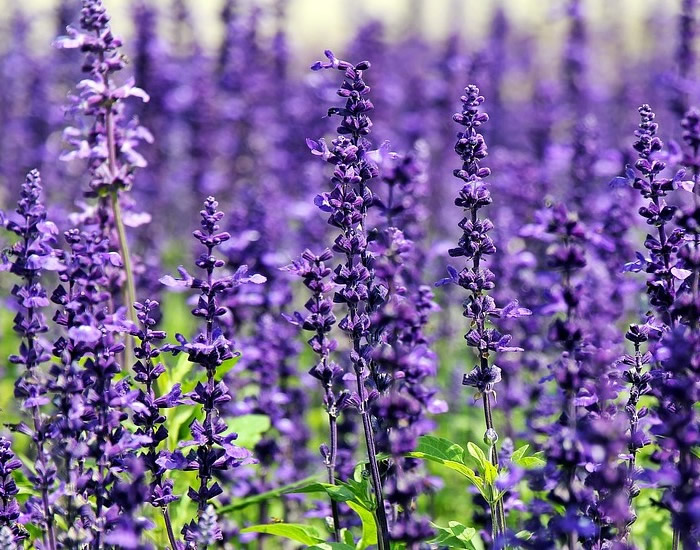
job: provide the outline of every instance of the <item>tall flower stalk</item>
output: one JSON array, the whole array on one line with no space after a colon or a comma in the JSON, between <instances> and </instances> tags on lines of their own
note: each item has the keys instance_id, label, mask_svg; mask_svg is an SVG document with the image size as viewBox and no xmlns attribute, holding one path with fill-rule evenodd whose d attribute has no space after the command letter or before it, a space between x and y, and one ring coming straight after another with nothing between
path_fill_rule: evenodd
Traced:
<instances>
[{"instance_id":1,"label":"tall flower stalk","mask_svg":"<svg viewBox=\"0 0 700 550\"><path fill-rule=\"evenodd\" d=\"M159 448L160 444L168 439L168 431L165 426L166 418L161 411L182 404L180 384L176 384L165 394L159 396L158 379L165 371L165 366L157 360L161 350L156 344L166 338L166 332L152 329L156 323L155 316L159 303L151 300L133 304L141 327L133 329L132 334L140 342L135 348L137 361L134 366L135 380L144 385L144 389L140 390L137 402L141 407L135 411L133 421L137 427L137 434L147 436L149 441L142 452L144 466L151 474L150 493L148 500L152 506L161 509L169 541L173 550L177 550L179 544L174 534L168 508L170 504L180 498L173 494L173 480L165 477L166 471L161 459L166 456L166 452Z\"/></svg>"},{"instance_id":2,"label":"tall flower stalk","mask_svg":"<svg viewBox=\"0 0 700 550\"><path fill-rule=\"evenodd\" d=\"M42 273L46 270L58 270L61 266L53 249L58 231L55 225L47 219L47 213L41 198L42 188L40 173L35 170L28 174L22 186L21 195L16 208L17 220L5 220L0 212L0 220L7 229L18 237L17 242L3 254L11 260L0 264L0 270L7 269L21 279L21 283L14 286L11 292L17 301L20 310L14 319L13 329L21 338L20 354L10 356L10 362L25 367L15 384L15 397L21 400L24 408L31 412L32 428L21 423L16 429L30 436L36 449L36 460L31 480L41 497L41 502L32 508L42 512L32 514L45 531L44 544L50 550L55 550L57 546L55 531L54 511L51 502L51 494L55 491L56 471L49 448L51 432L50 419L42 413L41 407L49 403L46 375L41 371L41 365L50 359L50 355L40 336L49 330L42 309L50 304L46 291L40 281Z\"/></svg>"},{"instance_id":3,"label":"tall flower stalk","mask_svg":"<svg viewBox=\"0 0 700 550\"><path fill-rule=\"evenodd\" d=\"M324 397L324 404L329 424L329 444L322 444L321 451L329 482L333 486L336 482L336 466L338 450L338 415L348 401L348 392L336 393L336 387L343 374L343 369L330 359L330 355L337 347L337 341L329 336L336 319L333 313L333 302L327 297L334 286L327 280L333 271L325 264L333 259L332 251L326 249L319 255L315 255L309 249L303 252L300 259L285 268L301 277L304 285L308 288L312 296L304 305L308 312L305 317L299 312L287 319L315 335L307 342L318 358L309 373L321 383ZM340 527L338 503L331 498L331 507L335 541L340 542Z\"/></svg>"},{"instance_id":4,"label":"tall flower stalk","mask_svg":"<svg viewBox=\"0 0 700 550\"><path fill-rule=\"evenodd\" d=\"M496 395L495 386L501 379L501 369L493 363L491 355L500 352L523 351L519 348L509 346L510 337L489 326L493 318L529 315L529 310L519 307L515 301L502 308L498 308L488 292L495 286L493 273L481 263L484 258L495 253L497 249L488 234L494 225L487 217L479 217L479 211L493 202L486 178L490 173L490 169L480 164L487 155L486 143L479 129L484 122L488 121L488 115L479 109L484 100L476 86L469 84L461 98L463 110L453 116L453 120L465 128L458 135L455 150L462 160L462 168L454 170L454 176L462 181L463 185L454 204L464 210L464 218L458 223L463 232L457 247L448 250L451 257L464 257L468 264L460 271L448 266L449 278L440 282L457 284L469 293L464 303L464 316L470 320L470 327L465 336L468 346L474 349L479 362L472 371L464 375L463 384L477 389L477 397L483 400L485 427L484 441L489 448L489 459L497 469L499 464L497 443L498 436L493 419L493 407ZM505 534L506 520L501 499L491 504L492 524L494 539L500 538Z\"/></svg>"},{"instance_id":5,"label":"tall flower stalk","mask_svg":"<svg viewBox=\"0 0 700 550\"><path fill-rule=\"evenodd\" d=\"M645 104L638 108L641 121L635 133L637 139L633 145L639 156L634 165L638 173L632 174L631 184L649 202L638 210L649 226L656 227L656 236L647 234L644 245L649 252L649 259L638 254L638 262L626 266L627 271L639 271L643 269L650 275L646 285L650 304L657 310L658 321L664 322L661 349L673 350L667 352L668 358L662 361L664 369L664 379L658 388L659 405L657 411L661 423L652 430L655 434L665 436L670 426L685 422L692 417L692 392L681 391L675 384L687 376L686 369L692 369L692 357L697 339L690 334L686 345L681 346L678 341L683 339L683 328L677 326L680 317L676 308L677 280L683 281L691 272L683 269L679 263L678 252L684 241L684 229L672 225L678 207L667 203L665 197L678 186L682 172L678 172L673 179L660 177L667 164L658 157L663 148L663 142L657 135L658 125L655 121L656 116L649 105ZM666 468L669 461L677 465L677 471L687 464L685 449L686 441L681 436L676 449L658 449L654 456ZM684 527L673 512L673 536L672 549L677 550L680 546ZM684 133L684 139L693 146L692 131ZM668 491L666 496L673 501L676 491Z\"/></svg>"},{"instance_id":6,"label":"tall flower stalk","mask_svg":"<svg viewBox=\"0 0 700 550\"><path fill-rule=\"evenodd\" d=\"M341 121L337 129L339 135L328 148L324 140L306 140L312 152L334 166L332 192L318 195L315 202L320 209L329 214L328 223L342 231L335 239L333 250L345 256L345 261L334 269L333 281L339 288L334 297L334 302L346 304L348 314L339 322L339 328L350 337L352 344L351 359L357 386L356 404L362 419L371 481L376 501L376 517L379 533L379 550L389 550L389 532L369 404L387 387L385 378L379 376L372 355L380 335L371 322L371 316L386 299L386 288L376 282L373 265L374 260L368 248L367 212L375 199L368 183L379 173L377 167L370 157L371 144L366 137L371 131L372 123L368 113L374 109L368 95L371 88L364 82L363 73L371 66L366 60L355 65L336 58L331 51L325 51L328 62L317 62L312 66L312 70L335 69L344 73L344 81L336 93L347 101L343 107L331 107L327 114L339 116ZM368 384L375 386L368 391Z\"/></svg>"},{"instance_id":7,"label":"tall flower stalk","mask_svg":"<svg viewBox=\"0 0 700 550\"><path fill-rule=\"evenodd\" d=\"M141 141L152 142L152 135L134 119L127 120L124 111L126 98L135 97L147 102L150 98L143 90L135 86L132 78L119 87L115 82L114 75L125 66L126 61L120 50L122 41L113 35L109 24L110 18L100 0L83 0L80 18L80 30L67 26L67 36L58 37L55 47L70 49L78 48L87 54L82 69L89 76L78 84L79 95L72 98L71 111L93 121L89 129L67 127L63 136L75 148L62 156L62 160L83 159L88 160L91 177L89 196L98 197L100 208L111 208L111 225L102 229L111 236L112 226L116 232L125 280L123 303L132 322L136 322L136 316L131 306L136 300L133 266L128 243L120 195L131 188L135 169L146 166L146 160L135 150ZM131 345L127 343L126 364L131 364Z\"/></svg>"},{"instance_id":8,"label":"tall flower stalk","mask_svg":"<svg viewBox=\"0 0 700 550\"><path fill-rule=\"evenodd\" d=\"M640 124L635 133L637 139L633 145L639 156L635 164L638 174L634 174L632 186L640 192L643 198L650 201L638 211L648 225L656 228L657 236L648 234L644 244L650 255L649 260L642 258L635 264L629 264L626 269L630 271L639 271L643 269L651 275L647 283L647 292L650 304L657 309L660 318L669 328L673 328L676 322L671 310L676 294L676 275L674 257L683 238L682 230L672 227L671 222L678 207L666 203L665 196L676 187L677 180L659 176L666 167L666 163L657 157L663 148L663 143L657 135L658 125L655 121L656 115L646 103L639 108Z\"/></svg>"},{"instance_id":9,"label":"tall flower stalk","mask_svg":"<svg viewBox=\"0 0 700 550\"><path fill-rule=\"evenodd\" d=\"M232 237L229 233L220 231L220 222L224 215L218 208L218 203L214 197L208 197L201 212L201 229L192 233L205 249L194 263L206 274L202 279L191 276L183 267L178 268L181 278L176 279L168 275L160 279L164 285L177 288L188 288L200 291L197 303L191 314L204 320L205 328L194 340L188 342L182 334L176 334L178 344L165 347L176 355L182 352L188 354L189 361L205 369L206 381L199 383L185 396L201 406L204 417L202 421L194 419L190 425L191 440L180 443L180 447L193 447L185 456L178 450L158 463L171 468L197 471L198 487L190 487L188 495L198 506L198 517L183 528L185 542L202 545L204 549L213 542L210 535L214 532L221 536L221 532L215 528L216 518L207 511L211 501L224 491L215 478L217 472L234 468L252 462L249 451L233 444L238 434L231 432L226 434L228 427L221 414L220 407L232 399L227 385L217 374L217 369L225 362L239 355L233 348L233 342L224 335L218 320L227 310L218 303L223 294L244 283L260 284L266 279L258 275L247 276L247 266L241 266L235 273L216 276L216 271L224 266L225 262L214 254L215 249Z\"/></svg>"}]
</instances>

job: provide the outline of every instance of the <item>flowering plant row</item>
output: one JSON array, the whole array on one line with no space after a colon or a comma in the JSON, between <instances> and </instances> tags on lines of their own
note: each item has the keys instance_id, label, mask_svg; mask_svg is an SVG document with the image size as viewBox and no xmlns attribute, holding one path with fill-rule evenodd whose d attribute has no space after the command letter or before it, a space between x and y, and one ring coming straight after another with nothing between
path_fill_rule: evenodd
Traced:
<instances>
[{"instance_id":1,"label":"flowering plant row","mask_svg":"<svg viewBox=\"0 0 700 550\"><path fill-rule=\"evenodd\" d=\"M19 14L13 22L14 39L0 61L0 69L17 76L17 85L0 93L0 125L24 147L0 146L0 174L15 205L0 211L3 307L0 317L4 429L0 438L0 539L2 548L52 550L270 548L416 550L424 548L610 550L700 547L700 327L700 111L691 105L700 89L694 77L694 0L683 1L674 74L652 74L667 86L644 87L648 66L637 66L639 90L623 80L623 93L590 77L594 49L580 0L570 0L561 78L548 85L537 79L531 96L506 97L505 75L513 60L507 15L497 9L486 48L465 54L455 34L443 50L413 34L396 44L383 43L378 22L362 28L350 51L371 61L348 62L327 51L306 76L294 78L285 28L287 3L245 12L231 1L224 2L224 40L216 57L199 45L186 4L176 0L170 14L177 29L168 45L156 32L156 13L147 2L134 2L134 68L130 67L102 0L83 0L79 15L61 3L61 33L52 52L32 53L22 41L27 28ZM634 124L610 104L613 93L640 103ZM29 112L15 111L24 77L35 92ZM268 16L276 23L272 38L258 34ZM62 109L52 98L70 88Z\"/></svg>"}]
</instances>

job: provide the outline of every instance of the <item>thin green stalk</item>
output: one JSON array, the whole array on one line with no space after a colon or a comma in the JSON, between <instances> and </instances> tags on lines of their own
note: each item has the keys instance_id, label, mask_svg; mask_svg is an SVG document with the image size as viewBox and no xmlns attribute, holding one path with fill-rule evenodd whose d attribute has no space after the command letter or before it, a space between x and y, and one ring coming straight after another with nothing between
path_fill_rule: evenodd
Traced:
<instances>
[{"instance_id":1,"label":"thin green stalk","mask_svg":"<svg viewBox=\"0 0 700 550\"><path fill-rule=\"evenodd\" d=\"M136 300L135 286L131 261L126 233L122 217L118 192L114 189L111 193L111 203L115 225L117 230L119 244L126 280L126 285L124 292L128 318L133 322L137 322L133 305ZM125 368L130 368L133 362L133 344L131 336L127 336L125 340Z\"/></svg>"}]
</instances>

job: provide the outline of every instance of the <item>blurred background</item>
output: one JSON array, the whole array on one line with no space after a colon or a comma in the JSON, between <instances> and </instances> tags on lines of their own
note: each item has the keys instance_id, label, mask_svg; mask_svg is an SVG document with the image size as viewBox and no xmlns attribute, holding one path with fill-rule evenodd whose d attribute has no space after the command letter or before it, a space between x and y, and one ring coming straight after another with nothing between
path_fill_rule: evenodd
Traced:
<instances>
[{"instance_id":1,"label":"blurred background","mask_svg":"<svg viewBox=\"0 0 700 550\"><path fill-rule=\"evenodd\" d=\"M370 20L380 20L385 26L386 37L394 40L414 30L429 40L439 40L455 31L475 44L485 39L494 11L502 8L513 32L535 37L541 54L556 47L564 39L566 28L566 2L558 0L403 0L291 0L288 4L285 25L294 48L306 56L327 48L339 49L350 40L357 28ZM585 3L586 18L604 40L599 46L603 52L608 48L626 48L640 57L656 46L645 39L645 29L653 19L657 25L679 13L680 0L615 0L590 0ZM53 38L55 12L59 0L1 0L2 23L7 26L16 10L30 16L35 24L32 30L32 41L35 47L47 47ZM223 34L220 16L224 0L183 0L192 12L194 27L203 44L215 48ZM128 14L134 3L129 0L105 0L105 4L113 16L113 28L119 35L127 36L133 31L133 24ZM259 7L267 11L274 5L273 0L249 0L238 2L241 7ZM173 8L171 0L146 0L147 6L156 8L165 15ZM262 27L264 32L272 32L273 24L268 20Z\"/></svg>"}]
</instances>

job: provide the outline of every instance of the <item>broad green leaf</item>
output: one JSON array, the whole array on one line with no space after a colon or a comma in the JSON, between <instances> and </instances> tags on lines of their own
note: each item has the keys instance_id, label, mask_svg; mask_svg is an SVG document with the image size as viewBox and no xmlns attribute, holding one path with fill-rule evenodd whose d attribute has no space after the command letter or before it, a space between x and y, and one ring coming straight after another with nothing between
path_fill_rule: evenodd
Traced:
<instances>
[{"instance_id":1,"label":"broad green leaf","mask_svg":"<svg viewBox=\"0 0 700 550\"><path fill-rule=\"evenodd\" d=\"M460 463L463 463L464 449L459 445L453 442L443 438L432 436L421 436L419 440L416 452L423 453L430 456Z\"/></svg>"},{"instance_id":2,"label":"broad green leaf","mask_svg":"<svg viewBox=\"0 0 700 550\"><path fill-rule=\"evenodd\" d=\"M166 422L165 424L168 431L168 447L171 449L175 449L180 439L180 431L183 425L188 425L196 416L198 407L193 405L181 405L167 410L171 415L166 417Z\"/></svg>"},{"instance_id":3,"label":"broad green leaf","mask_svg":"<svg viewBox=\"0 0 700 550\"><path fill-rule=\"evenodd\" d=\"M28 480L27 476L20 470L15 470L12 475L18 490L18 494L23 495L29 495L38 496L40 493L34 488L34 484Z\"/></svg>"},{"instance_id":4,"label":"broad green leaf","mask_svg":"<svg viewBox=\"0 0 700 550\"><path fill-rule=\"evenodd\" d=\"M438 531L436 538L432 542L441 546L445 546L470 550L477 550L471 541L476 534L476 530L465 526L458 522L454 521L450 521L447 527L442 527L432 522L432 526Z\"/></svg>"},{"instance_id":5,"label":"broad green leaf","mask_svg":"<svg viewBox=\"0 0 700 550\"><path fill-rule=\"evenodd\" d=\"M354 548L355 544L354 538L351 531L350 530L346 528L342 528L340 534L341 534L341 538L344 543Z\"/></svg>"},{"instance_id":6,"label":"broad green leaf","mask_svg":"<svg viewBox=\"0 0 700 550\"><path fill-rule=\"evenodd\" d=\"M482 478L479 478L473 470L459 461L448 460L437 456L427 454L423 452L416 451L405 455L409 457L429 460L443 465L457 472L467 478L480 492L486 499L487 497L484 490L484 483Z\"/></svg>"},{"instance_id":7,"label":"broad green leaf","mask_svg":"<svg viewBox=\"0 0 700 550\"><path fill-rule=\"evenodd\" d=\"M532 455L534 456L523 457L517 464L526 469L541 468L545 466L546 462L541 455Z\"/></svg>"},{"instance_id":8,"label":"broad green leaf","mask_svg":"<svg viewBox=\"0 0 700 550\"><path fill-rule=\"evenodd\" d=\"M271 426L271 422L268 416L260 414L249 414L241 416L228 418L226 420L229 429L238 434L236 441L236 445L250 449L254 447L260 440L263 434L269 430Z\"/></svg>"},{"instance_id":9,"label":"broad green leaf","mask_svg":"<svg viewBox=\"0 0 700 550\"><path fill-rule=\"evenodd\" d=\"M313 482L308 484L307 484L284 491L283 494L315 493L324 492L330 496L334 500L341 502L346 502L356 498L353 492L348 487L341 485L332 485L327 483L317 482Z\"/></svg>"},{"instance_id":10,"label":"broad green leaf","mask_svg":"<svg viewBox=\"0 0 700 550\"><path fill-rule=\"evenodd\" d=\"M498 469L487 460L483 465L483 476L485 480L489 485L493 485L498 475Z\"/></svg>"},{"instance_id":11,"label":"broad green leaf","mask_svg":"<svg viewBox=\"0 0 700 550\"><path fill-rule=\"evenodd\" d=\"M361 505L370 511L375 509L376 507L373 494L370 485L369 477L361 477L361 480L349 479L345 482L339 482L339 486L345 487L351 491L355 497L354 500Z\"/></svg>"},{"instance_id":12,"label":"broad green leaf","mask_svg":"<svg viewBox=\"0 0 700 550\"><path fill-rule=\"evenodd\" d=\"M241 533L263 533L282 537L290 539L305 545L317 545L326 542L320 536L316 528L312 526L302 524L282 523L275 523L271 524L264 524L251 526L241 529Z\"/></svg>"},{"instance_id":13,"label":"broad green leaf","mask_svg":"<svg viewBox=\"0 0 700 550\"><path fill-rule=\"evenodd\" d=\"M356 550L363 550L370 546L378 543L377 538L377 534L378 532L375 517L373 512L354 502L351 501L346 503L351 509L357 513L361 520L362 524L362 535L356 546Z\"/></svg>"},{"instance_id":14,"label":"broad green leaf","mask_svg":"<svg viewBox=\"0 0 700 550\"><path fill-rule=\"evenodd\" d=\"M226 374L232 370L234 366L238 363L241 357L240 355L234 357L223 362L216 370L216 375L218 379L223 378Z\"/></svg>"},{"instance_id":15,"label":"broad green leaf","mask_svg":"<svg viewBox=\"0 0 700 550\"><path fill-rule=\"evenodd\" d=\"M529 540L532 536L533 535L530 531L524 530L522 530L518 532L514 535L519 539L524 540Z\"/></svg>"},{"instance_id":16,"label":"broad green leaf","mask_svg":"<svg viewBox=\"0 0 700 550\"><path fill-rule=\"evenodd\" d=\"M334 542L325 542L311 546L307 547L307 550L355 550L355 546L344 543Z\"/></svg>"},{"instance_id":17,"label":"broad green leaf","mask_svg":"<svg viewBox=\"0 0 700 550\"><path fill-rule=\"evenodd\" d=\"M230 504L217 509L217 514L221 515L246 508L264 501L276 498L280 498L286 494L294 493L296 489L309 485L314 480L313 476L300 481L286 485L273 490L261 493L248 497L236 500Z\"/></svg>"}]
</instances>

